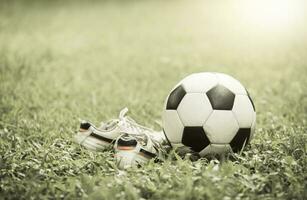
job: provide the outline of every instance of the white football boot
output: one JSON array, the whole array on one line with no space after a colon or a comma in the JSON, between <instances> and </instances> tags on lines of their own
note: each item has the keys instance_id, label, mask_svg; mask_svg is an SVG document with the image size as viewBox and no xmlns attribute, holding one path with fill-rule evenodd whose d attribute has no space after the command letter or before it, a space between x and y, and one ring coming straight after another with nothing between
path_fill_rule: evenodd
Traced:
<instances>
[{"instance_id":1,"label":"white football boot","mask_svg":"<svg viewBox=\"0 0 307 200\"><path fill-rule=\"evenodd\" d=\"M119 137L117 139L114 144L115 156L119 169L123 169L135 166L139 166L148 161L152 159L159 160L163 160L165 155L166 155L166 151L165 147L166 141L163 132L156 132L156 137L154 138L149 135L145 133L136 135L128 134L123 134ZM156 138L160 138L157 141Z\"/></svg>"},{"instance_id":2,"label":"white football boot","mask_svg":"<svg viewBox=\"0 0 307 200\"><path fill-rule=\"evenodd\" d=\"M110 146L115 140L118 137L119 133L118 129L115 124L108 130L101 130L97 128L92 124L91 123L86 121L82 121L80 124L80 128L78 132L74 137L75 141L86 148L92 150L98 150L103 149Z\"/></svg>"},{"instance_id":3,"label":"white football boot","mask_svg":"<svg viewBox=\"0 0 307 200\"><path fill-rule=\"evenodd\" d=\"M106 123L102 123L100 127L96 128L92 123L86 121L82 121L80 125L80 129L74 137L76 142L81 145L87 148L87 149L96 150L104 149L109 146L113 144L118 137L124 133L135 135L145 134L149 135L157 141L164 141L165 139L164 135L138 124L132 119L126 115L129 109L125 108L120 112L118 119L111 120Z\"/></svg>"}]
</instances>

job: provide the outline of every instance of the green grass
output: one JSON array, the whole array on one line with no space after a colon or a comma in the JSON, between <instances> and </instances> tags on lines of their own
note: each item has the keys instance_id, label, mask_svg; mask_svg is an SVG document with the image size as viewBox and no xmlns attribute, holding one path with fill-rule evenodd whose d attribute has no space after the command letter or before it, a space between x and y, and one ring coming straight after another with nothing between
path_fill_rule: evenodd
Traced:
<instances>
[{"instance_id":1,"label":"green grass","mask_svg":"<svg viewBox=\"0 0 307 200\"><path fill-rule=\"evenodd\" d=\"M306 30L302 27L288 31L256 31L248 29L248 25L237 23L225 1L218 3L211 1L153 1L73 1L48 3L43 1L0 1L0 199L50 199L57 198L76 199L80 198L103 199L307 199L307 114L307 45ZM125 105L131 110L130 115L142 124L158 129L164 99L172 87L181 79L192 72L215 71L227 73L237 78L249 89L257 108L257 128L255 137L246 151L231 161L201 160L192 162L187 159L174 159L174 153L163 163L150 163L141 168L118 171L111 152L90 152L73 143L72 136L78 128L79 119L88 119L96 123L115 117Z\"/></svg>"}]
</instances>

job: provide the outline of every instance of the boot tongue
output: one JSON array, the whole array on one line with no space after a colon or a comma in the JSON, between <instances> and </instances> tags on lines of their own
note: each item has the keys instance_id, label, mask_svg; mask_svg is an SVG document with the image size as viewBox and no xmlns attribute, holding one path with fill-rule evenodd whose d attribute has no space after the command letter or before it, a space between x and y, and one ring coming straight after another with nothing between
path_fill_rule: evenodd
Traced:
<instances>
[{"instance_id":1,"label":"boot tongue","mask_svg":"<svg viewBox=\"0 0 307 200\"><path fill-rule=\"evenodd\" d=\"M126 113L128 112L128 108L125 108L121 110L119 116L119 121L118 119L114 119L109 121L105 123L101 123L101 124L99 128L101 130L109 130L114 128L114 126L117 126L119 122L120 121L124 121Z\"/></svg>"},{"instance_id":2,"label":"boot tongue","mask_svg":"<svg viewBox=\"0 0 307 200\"><path fill-rule=\"evenodd\" d=\"M125 108L121 110L119 114L119 118L120 120L124 119L125 116L128 111L128 109L126 106Z\"/></svg>"},{"instance_id":3,"label":"boot tongue","mask_svg":"<svg viewBox=\"0 0 307 200\"><path fill-rule=\"evenodd\" d=\"M98 128L101 130L105 130L106 131L112 129L118 124L118 120L112 120L107 122L103 124L100 124L102 125Z\"/></svg>"}]
</instances>

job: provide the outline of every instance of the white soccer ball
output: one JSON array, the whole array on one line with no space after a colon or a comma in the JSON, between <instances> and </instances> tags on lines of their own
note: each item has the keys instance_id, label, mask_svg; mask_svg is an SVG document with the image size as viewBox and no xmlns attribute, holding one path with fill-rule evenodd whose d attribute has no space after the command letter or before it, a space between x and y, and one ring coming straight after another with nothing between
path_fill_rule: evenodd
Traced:
<instances>
[{"instance_id":1,"label":"white soccer ball","mask_svg":"<svg viewBox=\"0 0 307 200\"><path fill-rule=\"evenodd\" d=\"M256 115L254 104L246 89L239 81L228 75L220 73L206 73L198 73L187 76L175 86L166 99L163 114L163 127L165 135L173 148L187 147L203 156L210 154L222 154L228 152L238 152L246 146L252 138L255 131Z\"/></svg>"}]
</instances>

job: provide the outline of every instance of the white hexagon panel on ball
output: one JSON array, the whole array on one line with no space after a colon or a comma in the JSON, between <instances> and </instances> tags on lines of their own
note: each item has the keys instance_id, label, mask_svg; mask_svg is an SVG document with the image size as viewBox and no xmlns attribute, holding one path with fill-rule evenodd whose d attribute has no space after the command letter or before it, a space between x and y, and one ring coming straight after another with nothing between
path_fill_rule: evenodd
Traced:
<instances>
[{"instance_id":1,"label":"white hexagon panel on ball","mask_svg":"<svg viewBox=\"0 0 307 200\"><path fill-rule=\"evenodd\" d=\"M254 116L255 114L252 104L248 96L246 95L236 95L234 103L233 108L232 110L238 122L240 128L250 128L255 118Z\"/></svg>"},{"instance_id":2,"label":"white hexagon panel on ball","mask_svg":"<svg viewBox=\"0 0 307 200\"><path fill-rule=\"evenodd\" d=\"M237 94L247 94L245 87L237 80L234 78L226 74L220 73L216 73L217 77L218 77L219 83L220 84L226 87L234 93Z\"/></svg>"},{"instance_id":3,"label":"white hexagon panel on ball","mask_svg":"<svg viewBox=\"0 0 307 200\"><path fill-rule=\"evenodd\" d=\"M233 138L236 134L239 129L239 127L236 119L232 112L233 111L219 110L214 110L207 121L206 122L203 127L211 143L218 144L226 144L230 143Z\"/></svg>"},{"instance_id":4,"label":"white hexagon panel on ball","mask_svg":"<svg viewBox=\"0 0 307 200\"><path fill-rule=\"evenodd\" d=\"M181 83L185 89L186 92L189 93L204 93L211 89L212 88L217 85L218 81L217 77L215 73L205 72L201 73L198 73L192 74L188 76L181 81Z\"/></svg>"},{"instance_id":5,"label":"white hexagon panel on ball","mask_svg":"<svg viewBox=\"0 0 307 200\"><path fill-rule=\"evenodd\" d=\"M181 143L183 131L184 127L180 119L176 110L165 110L163 114L163 126L164 130L167 135L167 139L172 143Z\"/></svg>"},{"instance_id":6,"label":"white hexagon panel on ball","mask_svg":"<svg viewBox=\"0 0 307 200\"><path fill-rule=\"evenodd\" d=\"M182 122L184 126L203 126L203 125L208 118L212 111L212 108L210 103L206 95L202 93L187 93L182 100L179 105L177 109L177 111Z\"/></svg>"}]
</instances>

